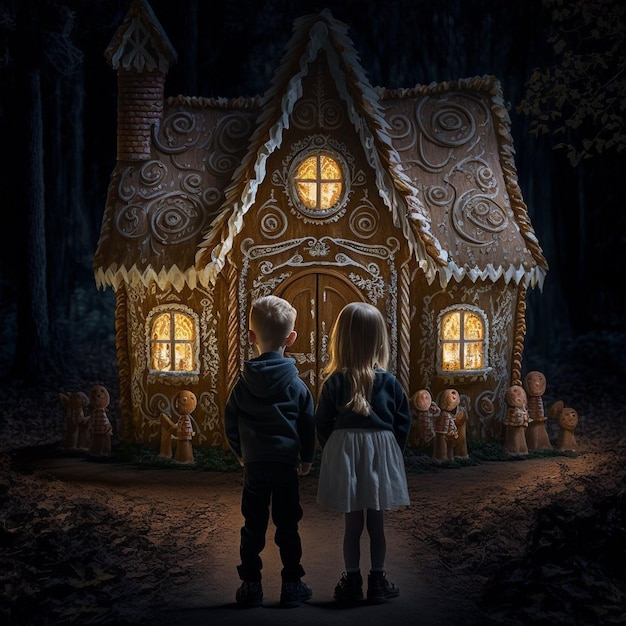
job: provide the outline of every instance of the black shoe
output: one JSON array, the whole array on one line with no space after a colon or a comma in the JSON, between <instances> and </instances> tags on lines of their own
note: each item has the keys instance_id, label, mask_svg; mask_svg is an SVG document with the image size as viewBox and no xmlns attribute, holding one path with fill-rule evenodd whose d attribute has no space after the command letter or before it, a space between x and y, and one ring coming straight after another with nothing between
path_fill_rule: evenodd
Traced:
<instances>
[{"instance_id":1,"label":"black shoe","mask_svg":"<svg viewBox=\"0 0 626 626\"><path fill-rule=\"evenodd\" d=\"M300 606L300 604L309 600L312 598L312 590L307 584L300 580L295 581L283 581L281 587L280 606L286 608L292 608Z\"/></svg>"},{"instance_id":2,"label":"black shoe","mask_svg":"<svg viewBox=\"0 0 626 626\"><path fill-rule=\"evenodd\" d=\"M386 602L389 599L395 598L399 596L399 588L386 578L385 572L379 571L372 571L368 576L367 600L372 603L378 604Z\"/></svg>"},{"instance_id":3,"label":"black shoe","mask_svg":"<svg viewBox=\"0 0 626 626\"><path fill-rule=\"evenodd\" d=\"M244 581L238 589L236 593L236 601L238 605L244 608L252 608L261 606L263 598L263 594L261 582Z\"/></svg>"},{"instance_id":4,"label":"black shoe","mask_svg":"<svg viewBox=\"0 0 626 626\"><path fill-rule=\"evenodd\" d=\"M335 587L334 596L335 600L342 602L357 602L363 600L362 581L362 577L360 572L344 572L341 579Z\"/></svg>"}]
</instances>

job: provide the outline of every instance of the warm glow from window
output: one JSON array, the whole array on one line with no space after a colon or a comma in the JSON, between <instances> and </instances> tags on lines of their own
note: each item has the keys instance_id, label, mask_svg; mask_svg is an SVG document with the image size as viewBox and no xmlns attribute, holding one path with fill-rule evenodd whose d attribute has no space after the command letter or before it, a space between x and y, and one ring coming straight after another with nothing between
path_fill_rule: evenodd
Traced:
<instances>
[{"instance_id":1,"label":"warm glow from window","mask_svg":"<svg viewBox=\"0 0 626 626\"><path fill-rule=\"evenodd\" d=\"M189 315L179 312L166 312L159 314L154 320L151 335L151 361L153 370L162 371L175 371L188 372L194 370L194 352L195 332L193 319Z\"/></svg>"},{"instance_id":2,"label":"warm glow from window","mask_svg":"<svg viewBox=\"0 0 626 626\"><path fill-rule=\"evenodd\" d=\"M479 315L467 310L456 310L446 314L442 319L441 328L442 368L445 371L477 370L485 367L485 331L484 322Z\"/></svg>"},{"instance_id":3,"label":"warm glow from window","mask_svg":"<svg viewBox=\"0 0 626 626\"><path fill-rule=\"evenodd\" d=\"M299 165L295 173L294 182L299 199L308 209L322 211L332 208L340 199L343 188L343 179L340 166L333 158L323 154L318 154L307 158Z\"/></svg>"}]
</instances>

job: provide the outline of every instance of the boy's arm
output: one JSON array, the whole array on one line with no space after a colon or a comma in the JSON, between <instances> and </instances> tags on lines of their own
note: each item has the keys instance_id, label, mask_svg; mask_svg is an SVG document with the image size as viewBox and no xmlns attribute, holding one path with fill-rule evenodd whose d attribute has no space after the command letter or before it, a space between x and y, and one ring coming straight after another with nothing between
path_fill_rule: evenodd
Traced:
<instances>
[{"instance_id":1,"label":"boy's arm","mask_svg":"<svg viewBox=\"0 0 626 626\"><path fill-rule=\"evenodd\" d=\"M242 461L240 439L238 424L238 410L235 398L235 390L234 388L225 406L224 425L228 444L231 450L236 456L242 465Z\"/></svg>"},{"instance_id":2,"label":"boy's arm","mask_svg":"<svg viewBox=\"0 0 626 626\"><path fill-rule=\"evenodd\" d=\"M312 466L312 463L305 463L303 462L299 464L298 469L298 475L305 475L309 474L310 471Z\"/></svg>"}]
</instances>

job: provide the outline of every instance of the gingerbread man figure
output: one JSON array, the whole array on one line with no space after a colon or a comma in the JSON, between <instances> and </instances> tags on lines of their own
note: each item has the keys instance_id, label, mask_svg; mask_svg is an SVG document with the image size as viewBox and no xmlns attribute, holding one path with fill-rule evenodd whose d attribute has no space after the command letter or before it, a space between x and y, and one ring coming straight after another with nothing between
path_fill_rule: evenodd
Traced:
<instances>
[{"instance_id":1,"label":"gingerbread man figure","mask_svg":"<svg viewBox=\"0 0 626 626\"><path fill-rule=\"evenodd\" d=\"M544 374L539 371L529 371L524 380L524 385L527 395L529 419L529 424L526 433L526 437L527 445L529 450L537 450L552 449L552 447L546 427L547 423L547 417L544 413L544 406L542 397L546 390L546 379Z\"/></svg>"},{"instance_id":2,"label":"gingerbread man figure","mask_svg":"<svg viewBox=\"0 0 626 626\"><path fill-rule=\"evenodd\" d=\"M440 413L440 409L432 399L430 392L426 388L416 392L412 398L412 405L413 411L416 416L416 427L417 435L411 443L413 444L424 445L430 443L435 436L434 425L434 420Z\"/></svg>"},{"instance_id":3,"label":"gingerbread man figure","mask_svg":"<svg viewBox=\"0 0 626 626\"><path fill-rule=\"evenodd\" d=\"M193 429L191 414L197 405L197 399L193 392L186 390L182 390L175 395L173 401L173 408L180 416L175 428L176 449L173 460L179 463L190 464L195 463L192 446L192 438L196 434Z\"/></svg>"},{"instance_id":4,"label":"gingerbread man figure","mask_svg":"<svg viewBox=\"0 0 626 626\"><path fill-rule=\"evenodd\" d=\"M458 429L454 417L454 412L459 403L459 395L457 390L449 389L444 391L439 402L440 414L434 418L433 422L435 434L435 438L433 444L433 459L438 462L445 462L453 460L454 456L454 447L459 437Z\"/></svg>"},{"instance_id":5,"label":"gingerbread man figure","mask_svg":"<svg viewBox=\"0 0 626 626\"><path fill-rule=\"evenodd\" d=\"M528 455L528 447L526 442L525 431L528 426L529 420L527 405L527 396L523 387L518 385L513 385L508 388L505 395L505 399L507 406L503 423L505 427L505 437L504 448L506 452L513 456L519 456Z\"/></svg>"},{"instance_id":6,"label":"gingerbread man figure","mask_svg":"<svg viewBox=\"0 0 626 626\"><path fill-rule=\"evenodd\" d=\"M453 449L453 457L458 458L465 459L469 458L467 443L467 414L464 408L460 404L460 393L455 389L449 389L444 391L441 397L441 406L442 410L447 410L453 417L457 430L458 436L451 442Z\"/></svg>"},{"instance_id":7,"label":"gingerbread man figure","mask_svg":"<svg viewBox=\"0 0 626 626\"><path fill-rule=\"evenodd\" d=\"M579 417L577 411L570 407L565 407L563 401L557 401L550 409L549 414L551 418L558 419L560 430L557 440L557 449L560 451L575 451L577 448L577 442L574 434L574 430L577 426Z\"/></svg>"},{"instance_id":8,"label":"gingerbread man figure","mask_svg":"<svg viewBox=\"0 0 626 626\"><path fill-rule=\"evenodd\" d=\"M89 401L93 409L90 419L91 439L91 443L89 447L89 452L92 456L99 457L108 457L111 453L111 442L113 431L111 423L108 418L106 410L110 402L110 396L108 390L103 385L97 384L92 386L89 392Z\"/></svg>"},{"instance_id":9,"label":"gingerbread man figure","mask_svg":"<svg viewBox=\"0 0 626 626\"><path fill-rule=\"evenodd\" d=\"M85 409L89 404L89 397L83 392L70 392L69 394L59 393L59 399L65 411L65 434L63 447L67 450L88 449L88 436L89 416L85 414Z\"/></svg>"},{"instance_id":10,"label":"gingerbread man figure","mask_svg":"<svg viewBox=\"0 0 626 626\"><path fill-rule=\"evenodd\" d=\"M175 435L177 426L165 413L161 413L160 417L161 433L160 448L159 457L164 458L171 459L173 455L173 443L175 439Z\"/></svg>"}]
</instances>

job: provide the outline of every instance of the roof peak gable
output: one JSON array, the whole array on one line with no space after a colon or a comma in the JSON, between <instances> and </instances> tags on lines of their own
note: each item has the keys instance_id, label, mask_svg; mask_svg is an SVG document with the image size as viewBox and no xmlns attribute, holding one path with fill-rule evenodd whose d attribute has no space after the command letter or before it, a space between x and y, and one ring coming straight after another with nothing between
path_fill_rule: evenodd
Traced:
<instances>
[{"instance_id":1,"label":"roof peak gable","mask_svg":"<svg viewBox=\"0 0 626 626\"><path fill-rule=\"evenodd\" d=\"M429 218L410 179L403 174L399 156L393 148L387 132L389 127L379 100L380 96L370 83L360 63L357 52L347 34L348 26L332 17L330 10L326 9L319 14L303 16L295 21L292 36L270 86L261 100L262 112L257 122L257 128L251 139L249 150L226 193L223 212L216 220L213 227L199 247L196 264L208 280L213 281L224 265L226 256L232 247L234 238L241 230L244 216L254 202L259 184L265 178L267 158L282 145L283 133L288 128L295 105L302 96L303 79L323 52L333 81L370 164L375 172L380 196L392 214L394 223L401 228L410 246L417 254L423 268L434 277L435 267L447 264L447 255L431 232Z\"/></svg>"}]
</instances>

